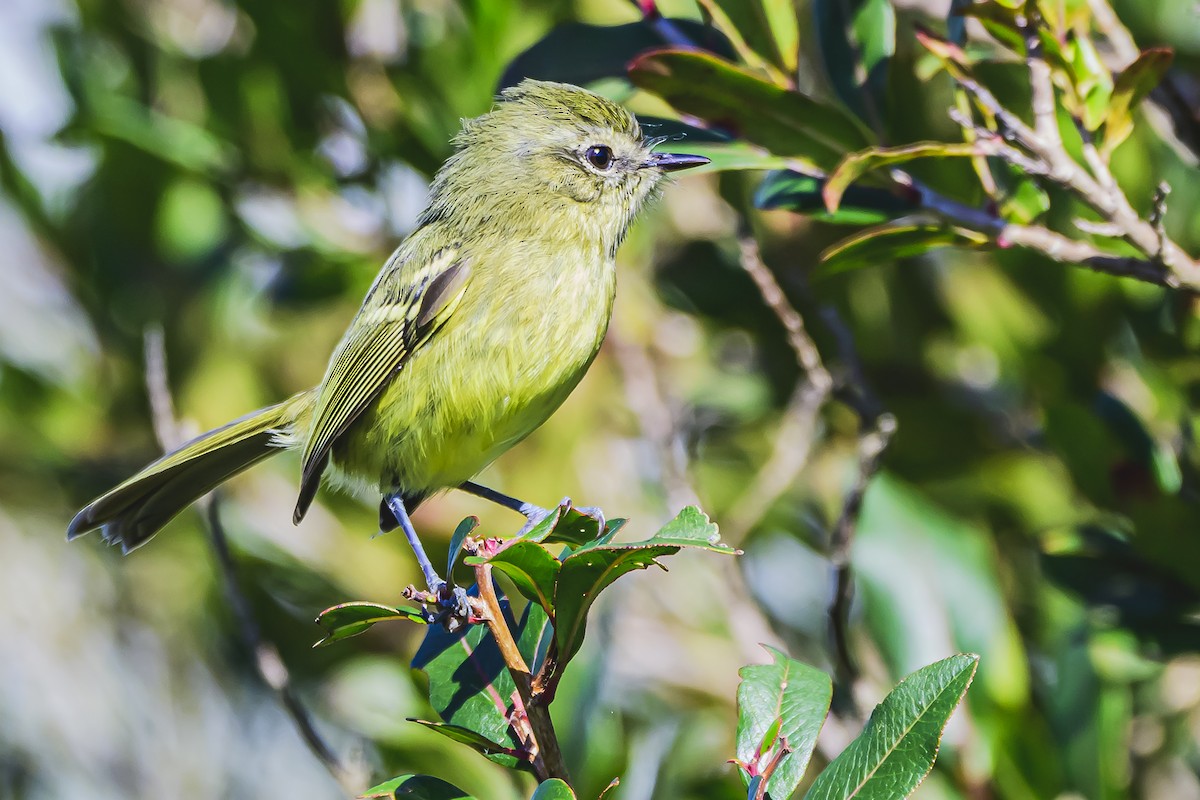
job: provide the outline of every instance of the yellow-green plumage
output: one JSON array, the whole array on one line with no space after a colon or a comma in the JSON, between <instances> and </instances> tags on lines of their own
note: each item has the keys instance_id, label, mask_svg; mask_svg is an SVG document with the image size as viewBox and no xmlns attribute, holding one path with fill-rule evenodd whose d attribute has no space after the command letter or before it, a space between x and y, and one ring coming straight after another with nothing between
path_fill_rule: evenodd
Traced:
<instances>
[{"instance_id":1,"label":"yellow-green plumage","mask_svg":"<svg viewBox=\"0 0 1200 800\"><path fill-rule=\"evenodd\" d=\"M455 153L436 177L418 228L388 260L336 351L319 387L205 435L159 460L83 509L69 527L71 537L100 526L106 537L130 550L146 540L181 509L226 478L284 446L303 448L301 490L294 517L299 522L327 472L339 483L419 498L464 482L543 423L575 387L598 352L609 322L615 290L615 252L636 212L673 163L651 153L634 118L621 107L577 87L528 80L509 92L491 113L465 123ZM675 162L675 169L701 161Z\"/></svg>"}]
</instances>

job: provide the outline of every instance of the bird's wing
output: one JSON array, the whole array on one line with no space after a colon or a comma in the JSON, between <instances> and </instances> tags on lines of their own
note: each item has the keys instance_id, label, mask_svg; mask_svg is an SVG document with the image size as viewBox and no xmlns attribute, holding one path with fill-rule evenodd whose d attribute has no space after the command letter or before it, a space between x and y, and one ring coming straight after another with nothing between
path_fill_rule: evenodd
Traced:
<instances>
[{"instance_id":1,"label":"bird's wing","mask_svg":"<svg viewBox=\"0 0 1200 800\"><path fill-rule=\"evenodd\" d=\"M334 444L378 395L409 358L450 316L459 303L470 274L470 266L457 247L440 249L426 260L402 262L388 268L397 278L391 281L378 280L332 358L325 378L318 390L313 417L303 456L300 491L293 520L298 523L311 505Z\"/></svg>"}]
</instances>

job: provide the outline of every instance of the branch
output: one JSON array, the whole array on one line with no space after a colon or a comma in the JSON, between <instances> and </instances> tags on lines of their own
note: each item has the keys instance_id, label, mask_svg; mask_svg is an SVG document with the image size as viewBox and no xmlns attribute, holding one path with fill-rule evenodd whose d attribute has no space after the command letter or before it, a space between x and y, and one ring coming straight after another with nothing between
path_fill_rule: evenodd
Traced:
<instances>
[{"instance_id":1,"label":"branch","mask_svg":"<svg viewBox=\"0 0 1200 800\"><path fill-rule=\"evenodd\" d=\"M212 493L203 501L208 537L216 562L226 600L233 613L243 645L253 657L256 670L264 682L275 692L297 731L315 756L348 793L363 783L359 776L345 765L317 729L310 714L292 687L289 672L276 646L263 636L246 595L241 591L237 575L237 567L229 547L227 535L220 519L218 496ZM161 328L155 327L145 331L145 378L152 411L154 428L160 447L166 452L180 445L184 437L174 412L174 405L168 382L163 334Z\"/></svg>"},{"instance_id":2,"label":"branch","mask_svg":"<svg viewBox=\"0 0 1200 800\"><path fill-rule=\"evenodd\" d=\"M835 589L829 612L831 637L834 644L836 684L842 688L849 703L854 708L852 688L857 679L858 671L851 652L849 637L849 616L853 592L853 579L851 563L852 545L867 486L878 469L881 457L897 427L895 417L889 413L881 413L875 418L873 427L864 426L858 440L858 469L854 482L844 498L842 510L832 532L829 545L829 557L835 569Z\"/></svg>"},{"instance_id":3,"label":"branch","mask_svg":"<svg viewBox=\"0 0 1200 800\"><path fill-rule=\"evenodd\" d=\"M757 242L747 233L739 238L740 263L755 283L766 304L785 328L787 340L804 375L798 383L787 405L771 454L733 505L732 518L724 524L729 540L736 542L744 538L772 504L790 487L807 462L814 446L820 410L832 392L833 381L800 315L787 299L769 268L763 263Z\"/></svg>"},{"instance_id":4,"label":"branch","mask_svg":"<svg viewBox=\"0 0 1200 800\"><path fill-rule=\"evenodd\" d=\"M1119 231L1122 238L1148 256L1151 263L1158 262L1167 268L1161 282L1173 287L1200 288L1200 266L1184 250L1171 240L1161 238L1154 225L1139 216L1102 161L1089 166L1098 171L1094 177L1072 158L1059 141L1048 141L1000 103L991 92L969 76L959 74L954 78L979 104L993 115L1001 127L1000 135L1044 163L1047 168L1046 177L1068 189Z\"/></svg>"},{"instance_id":5,"label":"branch","mask_svg":"<svg viewBox=\"0 0 1200 800\"><path fill-rule=\"evenodd\" d=\"M484 563L474 567L484 619L498 647L516 686L523 710L532 730L535 741L533 766L539 782L555 777L570 782L547 705L533 702L532 689L532 676L506 622L493 585L490 564Z\"/></svg>"}]
</instances>

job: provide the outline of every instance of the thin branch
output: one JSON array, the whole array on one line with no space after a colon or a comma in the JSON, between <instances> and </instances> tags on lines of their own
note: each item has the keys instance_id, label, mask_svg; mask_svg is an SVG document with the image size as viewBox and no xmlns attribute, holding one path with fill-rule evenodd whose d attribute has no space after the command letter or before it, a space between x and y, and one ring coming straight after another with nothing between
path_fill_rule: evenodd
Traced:
<instances>
[{"instance_id":1,"label":"thin branch","mask_svg":"<svg viewBox=\"0 0 1200 800\"><path fill-rule=\"evenodd\" d=\"M348 794L353 792L362 784L362 777L345 765L317 729L310 714L292 687L289 672L276 646L265 638L255 618L252 607L239 585L236 566L220 516L218 496L212 493L203 501L209 542L215 558L226 600L233 613L243 645L252 656L259 676L275 692L297 731L315 756ZM182 443L181 427L174 413L174 404L167 377L164 338L161 329L156 327L145 331L145 375L154 428L160 447L168 452Z\"/></svg>"},{"instance_id":2,"label":"thin branch","mask_svg":"<svg viewBox=\"0 0 1200 800\"><path fill-rule=\"evenodd\" d=\"M833 381L800 315L790 303L769 268L763 263L757 242L747 233L739 238L740 263L757 286L764 301L784 327L789 345L804 374L797 385L784 412L771 454L733 505L730 518L723 524L729 540L736 542L744 538L772 504L790 487L807 462L815 444L820 410L832 392Z\"/></svg>"},{"instance_id":3,"label":"thin branch","mask_svg":"<svg viewBox=\"0 0 1200 800\"><path fill-rule=\"evenodd\" d=\"M835 589L829 612L831 637L834 643L836 681L852 705L853 699L852 688L857 679L858 670L851 653L849 637L849 616L853 592L853 578L851 564L852 545L867 486L878 469L881 457L897 427L895 417L889 413L881 413L875 418L874 427L863 430L858 439L858 469L853 484L844 499L841 512L832 532L829 545L829 557L835 569Z\"/></svg>"},{"instance_id":4,"label":"thin branch","mask_svg":"<svg viewBox=\"0 0 1200 800\"><path fill-rule=\"evenodd\" d=\"M532 689L532 675L507 625L493 585L490 563L475 565L475 572L484 619L498 647L515 684L525 714L533 733L535 741L533 766L539 782L550 778L558 778L570 782L547 705L533 702Z\"/></svg>"},{"instance_id":5,"label":"thin branch","mask_svg":"<svg viewBox=\"0 0 1200 800\"><path fill-rule=\"evenodd\" d=\"M1018 246L1037 251L1058 262L1082 266L1091 270L1120 277L1128 277L1163 286L1181 286L1180 281L1158 260L1119 255L1100 248L1090 243L1070 238L1042 226L1008 223L996 214L949 198L907 176L905 182L913 191L919 205L946 219L991 235L1001 247Z\"/></svg>"},{"instance_id":6,"label":"thin branch","mask_svg":"<svg viewBox=\"0 0 1200 800\"><path fill-rule=\"evenodd\" d=\"M1139 216L1104 164L1096 178L1074 160L1061 145L1048 142L1000 103L990 91L969 76L957 75L956 80L979 104L990 112L1001 126L1001 134L1046 164L1049 169L1046 175L1049 179L1067 188L1104 218L1118 227L1123 238L1146 255L1162 262L1170 272L1164 278L1166 285L1200 288L1200 266L1184 250L1171 240L1161 240L1154 226Z\"/></svg>"},{"instance_id":7,"label":"thin branch","mask_svg":"<svg viewBox=\"0 0 1200 800\"><path fill-rule=\"evenodd\" d=\"M1029 3L1025 7L1032 10L1030 16L1020 16L1021 32L1024 38L1026 53L1026 65L1030 75L1031 95L1031 106L1034 117L1037 136L1049 147L1062 147L1062 142L1057 119L1056 104L1051 69L1046 60L1038 28L1042 21L1033 4Z\"/></svg>"}]
</instances>

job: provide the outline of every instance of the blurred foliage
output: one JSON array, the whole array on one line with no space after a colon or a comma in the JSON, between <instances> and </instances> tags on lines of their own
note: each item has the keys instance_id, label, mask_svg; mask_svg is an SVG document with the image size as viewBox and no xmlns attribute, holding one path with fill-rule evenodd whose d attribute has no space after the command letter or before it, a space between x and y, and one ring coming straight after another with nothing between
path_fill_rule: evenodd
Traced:
<instances>
[{"instance_id":1,"label":"blurred foliage","mask_svg":"<svg viewBox=\"0 0 1200 800\"><path fill-rule=\"evenodd\" d=\"M207 428L312 384L384 257L413 224L461 117L484 112L498 86L520 74L568 76L621 99L665 136L684 133L723 154L719 167L833 169L851 150L962 139L946 112L962 98L930 42L961 49L998 98L1030 120L1027 70L1012 48L1010 0L947 19L945 3L812 0L751 3L661 1L666 30L622 0L364 0L302 4L209 0L17 0L0 4L0 279L0 591L12 628L0 648L0 797L338 797L339 787L311 757L240 647L196 514L128 560L89 541L65 548L61 534L73 508L156 455L142 368L146 327L163 328L179 416ZM858 580L851 632L868 708L905 675L963 650L981 654L977 682L943 736L940 758L916 797L1194 797L1200 790L1200 516L1197 505L1200 310L1195 295L1069 267L1024 248L928 248L962 240L955 228L904 219L913 203L878 172L850 185L833 211L820 174L731 172L681 179L633 232L621 253L621 290L608 344L583 385L550 422L486 474L487 483L545 505L566 494L630 519L624 540L643 539L697 499L715 521L746 515L739 503L772 453L800 373L780 325L739 263L735 234L746 219L838 380L859 370L899 426L865 499L852 554ZM681 553L666 580L635 572L593 608L588 639L559 688L554 714L578 797L596 797L620 774L610 797L736 798L747 792L729 758L743 756L734 705L738 667L765 662L759 640L828 670L829 536L857 467L858 414L841 401L824 409L820 442L779 499L756 512L735 570ZM435 719L424 676L403 666L420 642L412 625L379 625L352 641L314 650L316 612L351 595L391 602L417 574L398 536L373 540L374 506L329 493L301 528L287 524L298 465L282 458L230 484L224 513L254 612L324 732L341 752L356 753L355 791L397 773L431 772L482 798L529 797L532 784L408 718ZM1112 79L1109 39L1070 35L1044 44L1071 81L1058 87L1065 108L1096 128L1133 206L1146 215L1160 181L1172 186L1164 229L1186 252L1200 253L1195 141L1162 96L1200 97L1200 29L1191 0L1114 6L1147 56ZM1066 232L1084 211L1078 199L986 158L932 157L902 166L955 201ZM471 513L489 535L511 532L512 516L454 493L422 507L416 526L435 541ZM807 773L818 775L862 728L851 716L828 719ZM1052 25L1084 31L1095 3L1067 0ZM715 53L644 52L681 32ZM855 345L852 359L824 310L836 309ZM847 227L883 223L890 235L863 237Z\"/></svg>"}]
</instances>

